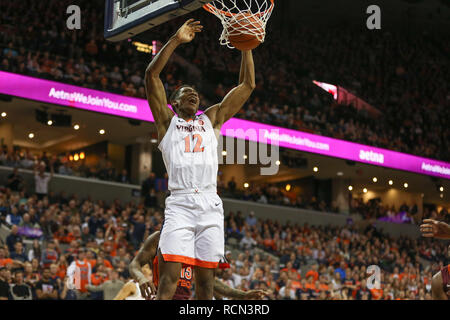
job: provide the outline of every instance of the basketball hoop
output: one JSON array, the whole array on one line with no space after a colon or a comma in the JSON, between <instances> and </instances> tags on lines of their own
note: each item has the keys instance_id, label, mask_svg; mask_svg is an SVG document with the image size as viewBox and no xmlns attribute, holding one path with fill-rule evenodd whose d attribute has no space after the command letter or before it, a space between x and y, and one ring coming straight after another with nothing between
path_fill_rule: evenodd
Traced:
<instances>
[{"instance_id":1,"label":"basketball hoop","mask_svg":"<svg viewBox=\"0 0 450 320\"><path fill-rule=\"evenodd\" d=\"M203 8L216 16L220 19L223 26L223 31L220 37L220 43L232 49L234 48L229 39L231 37L245 34L255 36L261 43L264 42L266 24L270 17L274 7L274 0L216 0L204 5ZM241 17L247 17L254 18L249 20Z\"/></svg>"}]
</instances>

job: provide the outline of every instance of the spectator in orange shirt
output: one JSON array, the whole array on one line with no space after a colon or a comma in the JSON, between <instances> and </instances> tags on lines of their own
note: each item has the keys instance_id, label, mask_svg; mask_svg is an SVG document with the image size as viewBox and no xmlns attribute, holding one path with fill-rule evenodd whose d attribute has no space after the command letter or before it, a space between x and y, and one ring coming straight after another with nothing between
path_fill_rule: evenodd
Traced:
<instances>
[{"instance_id":1,"label":"spectator in orange shirt","mask_svg":"<svg viewBox=\"0 0 450 320\"><path fill-rule=\"evenodd\" d=\"M312 276L315 282L316 281L319 279L319 273L317 272L318 266L317 264L313 264L311 269L305 274L305 277L308 278Z\"/></svg>"},{"instance_id":2,"label":"spectator in orange shirt","mask_svg":"<svg viewBox=\"0 0 450 320\"><path fill-rule=\"evenodd\" d=\"M384 295L384 293L382 288L378 289L374 288L375 289L370 289L371 296L372 300L379 300L383 299Z\"/></svg>"},{"instance_id":3,"label":"spectator in orange shirt","mask_svg":"<svg viewBox=\"0 0 450 320\"><path fill-rule=\"evenodd\" d=\"M105 264L98 264L96 268L96 272L91 274L91 285L95 286L99 286L100 285L109 279L107 271L108 269L103 265ZM91 292L90 295L90 299L97 300L103 300L103 292L99 291L101 292Z\"/></svg>"},{"instance_id":4,"label":"spectator in orange shirt","mask_svg":"<svg viewBox=\"0 0 450 320\"><path fill-rule=\"evenodd\" d=\"M325 277L323 276L321 276L319 282L319 290L329 292L330 290L329 285L328 285Z\"/></svg>"},{"instance_id":5,"label":"spectator in orange shirt","mask_svg":"<svg viewBox=\"0 0 450 320\"><path fill-rule=\"evenodd\" d=\"M108 259L105 258L105 252L101 250L100 250L97 256L97 259L95 259L94 267L97 264L104 264L106 268L111 269L113 269L113 267L111 263Z\"/></svg>"},{"instance_id":6,"label":"spectator in orange shirt","mask_svg":"<svg viewBox=\"0 0 450 320\"><path fill-rule=\"evenodd\" d=\"M64 279L66 277L66 273L68 265L65 255L61 255L58 261L57 265L58 271L57 269L57 274L60 279Z\"/></svg>"},{"instance_id":7,"label":"spectator in orange shirt","mask_svg":"<svg viewBox=\"0 0 450 320\"><path fill-rule=\"evenodd\" d=\"M7 257L5 248L1 247L0 248L0 268L5 267L8 265L13 264L13 260Z\"/></svg>"},{"instance_id":8,"label":"spectator in orange shirt","mask_svg":"<svg viewBox=\"0 0 450 320\"><path fill-rule=\"evenodd\" d=\"M305 289L310 290L316 290L315 283L315 281L313 277L309 277L305 286Z\"/></svg>"},{"instance_id":9,"label":"spectator in orange shirt","mask_svg":"<svg viewBox=\"0 0 450 320\"><path fill-rule=\"evenodd\" d=\"M297 270L293 268L293 264L290 260L288 263L287 261L286 267L280 270L280 271L285 272L288 274L288 278L292 279L292 278L294 275L296 279L299 280L301 279L301 277Z\"/></svg>"}]
</instances>

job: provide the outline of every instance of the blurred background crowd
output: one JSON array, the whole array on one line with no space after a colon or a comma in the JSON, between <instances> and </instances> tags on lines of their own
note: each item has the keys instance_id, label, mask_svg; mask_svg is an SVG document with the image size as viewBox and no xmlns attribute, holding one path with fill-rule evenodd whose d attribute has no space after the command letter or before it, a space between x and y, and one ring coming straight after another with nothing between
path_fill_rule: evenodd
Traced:
<instances>
[{"instance_id":1,"label":"blurred background crowd","mask_svg":"<svg viewBox=\"0 0 450 320\"><path fill-rule=\"evenodd\" d=\"M232 269L222 271L218 276L230 286L242 290L261 289L270 291L269 299L430 299L430 278L446 261L447 250L445 242L431 240L395 239L383 233L371 224L359 225L350 220L346 227L318 227L288 223L281 224L275 220L257 219L252 211L247 217L240 212L228 212L225 219L226 245L231 250L226 255ZM117 201L110 204L89 199L80 199L76 196L27 194L2 187L0 191L0 223L11 227L11 231L0 247L0 283L2 287L0 298L15 299L100 299L113 297L130 278L128 266L144 239L155 231L160 230L164 212L156 205L146 206L144 200L140 203L121 203ZM67 268L73 263L84 262L88 262L92 271L79 292L67 288ZM382 288L369 290L366 285L366 265L379 265L382 269ZM101 287L108 281L109 286Z\"/></svg>"},{"instance_id":2,"label":"blurred background crowd","mask_svg":"<svg viewBox=\"0 0 450 320\"><path fill-rule=\"evenodd\" d=\"M343 27L338 29L312 29L300 24L290 30L272 29L269 22L266 42L253 52L257 71L256 88L250 100L237 117L257 121L442 160L450 160L449 95L449 56L450 48L448 34L387 32L374 34ZM97 29L97 21L103 21L103 2L80 1L85 11L83 23L92 27L82 29L68 35L65 24L57 25L53 23L56 15L65 11L70 1L44 2L25 0L20 2L6 1L0 4L0 70L18 73L131 96L145 98L144 71L152 55L138 52L131 42L111 43L104 39L102 30ZM169 94L182 83L189 83L200 89L202 106L207 107L221 99L236 84L240 61L238 51L225 49L218 44L218 20L210 14L198 10L193 16L201 20L206 30L217 31L204 32L197 37L195 45L186 46L179 50L163 72L163 82ZM380 111L378 116L369 115L367 110L339 104L327 93L313 84L312 79L342 86ZM157 38L142 39L148 43L157 40L159 48L176 30L182 20L176 19L153 29L149 37L157 34Z\"/></svg>"}]
</instances>

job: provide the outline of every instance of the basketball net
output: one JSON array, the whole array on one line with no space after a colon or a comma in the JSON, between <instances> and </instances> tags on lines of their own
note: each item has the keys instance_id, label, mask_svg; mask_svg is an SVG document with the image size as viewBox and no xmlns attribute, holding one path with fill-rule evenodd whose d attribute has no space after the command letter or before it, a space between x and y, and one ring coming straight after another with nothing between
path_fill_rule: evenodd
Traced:
<instances>
[{"instance_id":1,"label":"basketball net","mask_svg":"<svg viewBox=\"0 0 450 320\"><path fill-rule=\"evenodd\" d=\"M229 37L243 34L254 35L261 43L264 42L266 24L270 17L274 7L274 0L215 0L203 6L203 8L219 18L224 28L219 40L221 45L225 45L232 49L234 48L229 41ZM245 16L254 18L258 21L247 20Z\"/></svg>"}]
</instances>

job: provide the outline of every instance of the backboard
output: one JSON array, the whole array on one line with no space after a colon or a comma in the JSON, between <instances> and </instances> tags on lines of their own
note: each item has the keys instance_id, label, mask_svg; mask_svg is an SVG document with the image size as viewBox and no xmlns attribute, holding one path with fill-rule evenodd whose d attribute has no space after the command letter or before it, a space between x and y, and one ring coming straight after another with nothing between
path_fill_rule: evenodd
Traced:
<instances>
[{"instance_id":1,"label":"backboard","mask_svg":"<svg viewBox=\"0 0 450 320\"><path fill-rule=\"evenodd\" d=\"M105 15L105 20L104 35L106 39L113 42L127 39L177 17L198 9L213 0L106 0Z\"/></svg>"}]
</instances>

